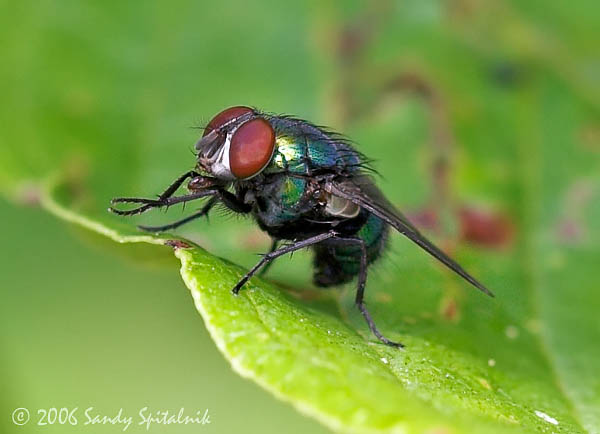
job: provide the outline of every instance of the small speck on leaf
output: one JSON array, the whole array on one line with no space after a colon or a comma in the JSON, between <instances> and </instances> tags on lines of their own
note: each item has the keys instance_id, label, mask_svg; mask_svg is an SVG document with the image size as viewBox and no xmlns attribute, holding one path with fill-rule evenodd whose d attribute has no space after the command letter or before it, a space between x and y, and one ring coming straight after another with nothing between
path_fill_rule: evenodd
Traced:
<instances>
[{"instance_id":1,"label":"small speck on leaf","mask_svg":"<svg viewBox=\"0 0 600 434\"><path fill-rule=\"evenodd\" d=\"M554 425L558 425L559 423L558 421L545 413L537 410L535 412L536 415L545 421Z\"/></svg>"}]
</instances>

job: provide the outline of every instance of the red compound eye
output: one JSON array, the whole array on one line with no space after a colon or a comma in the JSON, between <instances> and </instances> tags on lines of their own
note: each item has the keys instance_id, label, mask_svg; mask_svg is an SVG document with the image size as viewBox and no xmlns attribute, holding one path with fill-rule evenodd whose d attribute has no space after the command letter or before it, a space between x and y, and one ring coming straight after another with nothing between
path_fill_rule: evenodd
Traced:
<instances>
[{"instance_id":1,"label":"red compound eye","mask_svg":"<svg viewBox=\"0 0 600 434\"><path fill-rule=\"evenodd\" d=\"M231 141L229 155L230 169L232 173L236 178L241 179L249 178L259 173L269 162L274 152L275 140L275 134L273 129L269 122L261 118L256 118L245 123L239 127L233 135Z\"/></svg>"},{"instance_id":2,"label":"red compound eye","mask_svg":"<svg viewBox=\"0 0 600 434\"><path fill-rule=\"evenodd\" d=\"M243 106L235 106L226 109L221 112L214 117L208 124L204 130L203 137L210 133L212 131L219 128L230 121L243 115L249 113L253 111L251 108Z\"/></svg>"}]
</instances>

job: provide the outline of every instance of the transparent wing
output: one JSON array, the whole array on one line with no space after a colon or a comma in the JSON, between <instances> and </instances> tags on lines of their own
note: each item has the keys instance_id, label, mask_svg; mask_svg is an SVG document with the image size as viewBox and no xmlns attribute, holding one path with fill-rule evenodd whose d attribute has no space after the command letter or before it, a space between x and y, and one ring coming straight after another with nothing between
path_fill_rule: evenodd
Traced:
<instances>
[{"instance_id":1,"label":"transparent wing","mask_svg":"<svg viewBox=\"0 0 600 434\"><path fill-rule=\"evenodd\" d=\"M457 263L443 252L426 238L409 222L407 218L392 205L383 195L368 176L362 175L348 179L327 181L324 188L330 193L353 202L382 219L434 257L485 294L494 297L493 293L467 272Z\"/></svg>"}]
</instances>

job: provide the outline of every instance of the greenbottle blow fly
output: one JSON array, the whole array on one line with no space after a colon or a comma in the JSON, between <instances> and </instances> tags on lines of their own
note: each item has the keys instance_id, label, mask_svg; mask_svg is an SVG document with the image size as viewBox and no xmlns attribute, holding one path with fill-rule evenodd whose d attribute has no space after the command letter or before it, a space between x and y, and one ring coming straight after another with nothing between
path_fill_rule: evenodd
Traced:
<instances>
[{"instance_id":1,"label":"greenbottle blow fly","mask_svg":"<svg viewBox=\"0 0 600 434\"><path fill-rule=\"evenodd\" d=\"M364 295L368 266L380 257L386 245L390 226L394 228L484 293L493 296L491 292L427 239L398 211L384 197L371 178L367 159L340 135L295 117L269 114L250 107L236 106L220 112L208 124L196 145L197 159L195 168L179 177L156 199L132 198L115 198L111 203L133 203L141 206L129 210L109 209L118 215L135 215L151 209L206 198L206 202L200 210L183 219L167 225L155 227L140 226L144 231L159 232L173 229L207 214L213 206L220 204L236 213L251 215L262 230L268 233L273 241L271 250L241 278L232 291L236 295L247 281L264 266L263 271L278 257L310 246L314 253L314 283L321 287L339 285L357 278L356 304L374 335L382 342L390 346L403 347L400 343L389 340L379 332L364 302ZM188 194L173 196L179 187L188 179ZM286 240L285 245L279 246L281 240Z\"/></svg>"}]
</instances>

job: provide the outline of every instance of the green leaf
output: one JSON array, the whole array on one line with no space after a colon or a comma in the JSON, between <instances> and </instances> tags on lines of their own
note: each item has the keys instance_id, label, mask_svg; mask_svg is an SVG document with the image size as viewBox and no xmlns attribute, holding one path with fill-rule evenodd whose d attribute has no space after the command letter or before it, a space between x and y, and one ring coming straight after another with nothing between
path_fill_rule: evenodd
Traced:
<instances>
[{"instance_id":1,"label":"green leaf","mask_svg":"<svg viewBox=\"0 0 600 434\"><path fill-rule=\"evenodd\" d=\"M21 202L39 201L48 211L99 236L86 239L96 245L110 238L127 257L174 265L166 240L185 240L192 248L175 248L183 278L217 346L236 371L334 429L359 432L597 432L600 428L600 328L597 320L600 194L598 86L589 76L596 32L590 12L543 7L544 11L496 6L453 15L435 3L409 2L391 14L347 76L323 56L331 32L353 18L344 11L320 5L318 21L300 5L278 7L259 1L250 12L219 5L209 11L193 2L182 2L179 8L109 5L93 8L81 2L69 8L43 3L31 8L20 2L13 4L2 31L9 43L4 58L11 67L0 73L3 94L0 169L3 192ZM370 270L366 297L373 316L386 335L407 345L406 351L390 349L374 340L353 304L353 286L322 292L309 289L310 258L299 254L292 263L280 260L266 281L255 277L237 298L229 292L245 268L257 260L249 253L263 250L267 244L251 223L215 219L188 227L178 235L151 236L137 232L134 223L156 218L148 215L125 221L105 212L110 198L120 195L154 195L194 163L186 147L198 134L189 128L228 104L248 103L325 122L333 110L320 116L312 110L323 98L319 83L346 79L368 107L381 83L375 65L420 75L433 88L452 143L449 187L456 202L440 207L441 233L438 240L454 247L453 255L498 295L493 301L470 289L399 235L392 236L390 253ZM436 152L424 144L435 139L440 115L418 96L405 95L396 105L372 103L370 118L357 119L347 130L366 154L381 162L376 166L387 179L381 185L393 202L413 210L433 195L427 169ZM490 248L470 246L459 238L456 208L464 204L503 212L515 232L512 242ZM499 64L517 72L508 79L497 72ZM546 29L567 39L564 45L549 36ZM576 47L566 43L577 36L583 42ZM176 209L159 221L180 217ZM317 34L318 48L305 43Z\"/></svg>"},{"instance_id":2,"label":"green leaf","mask_svg":"<svg viewBox=\"0 0 600 434\"><path fill-rule=\"evenodd\" d=\"M454 330L455 336L445 336L446 342L436 342L435 335L444 335L443 331L429 330L430 337L419 336L423 328L432 328L430 321L404 318L406 332L394 337L403 341L409 349L402 351L383 346L366 333L362 337L335 312L335 300L304 301L301 292L293 297L285 291L256 278L237 298L229 292L243 273L243 269L196 248L175 248L175 253L182 263L181 274L215 342L237 372L252 379L268 390L335 429L358 431L420 431L430 429L449 429L461 432L476 429L480 432L508 432L521 429L542 432L556 420L564 432L576 432L580 429L560 391L556 387L543 355L538 353L534 337L514 325L508 325L526 336L518 336L518 344L503 336L507 329L485 330L488 324L481 324L478 331ZM43 203L48 210L67 220L103 234L120 243L139 243L164 244L170 237L159 238L143 235L122 234L66 209L54 200L61 188L51 188ZM501 344L509 347L487 353L495 359L474 356L468 348L461 348L461 339L477 340L489 333L500 335L490 346Z\"/></svg>"},{"instance_id":3,"label":"green leaf","mask_svg":"<svg viewBox=\"0 0 600 434\"><path fill-rule=\"evenodd\" d=\"M252 285L238 297L232 297L229 290L241 276L241 271L215 259L202 250L180 249L175 252L182 262L181 273L215 341L237 372L254 380L278 396L292 402L298 409L316 417L333 428L355 431L416 432L429 429L475 429L479 432L509 432L516 427L543 430L547 427L522 399L528 394L553 394L552 388L529 381L524 385L518 375L494 372L483 361L417 337L401 336L410 349L402 352L371 341L358 335L340 320L314 309L310 305L288 297L278 289L261 282ZM560 420L564 429L577 430L567 414ZM556 411L558 402L549 403L547 396L538 406ZM528 388L516 397L509 391Z\"/></svg>"}]
</instances>

